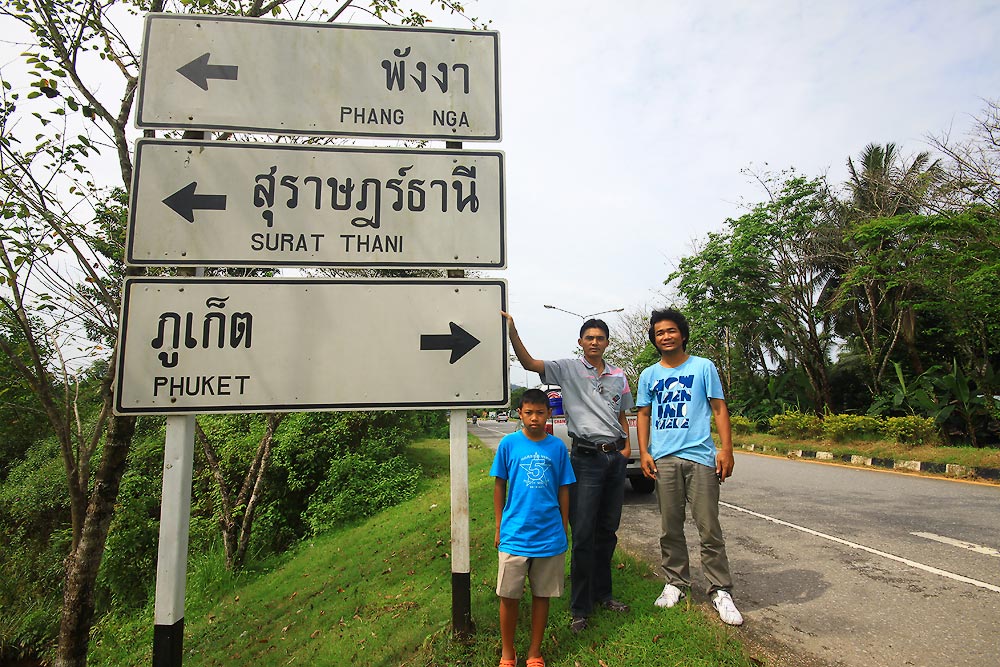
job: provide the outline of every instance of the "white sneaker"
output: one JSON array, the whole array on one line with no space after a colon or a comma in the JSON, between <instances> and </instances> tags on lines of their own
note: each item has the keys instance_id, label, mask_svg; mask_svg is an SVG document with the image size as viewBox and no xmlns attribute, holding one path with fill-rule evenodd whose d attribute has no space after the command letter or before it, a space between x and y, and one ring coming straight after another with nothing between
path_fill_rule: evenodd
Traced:
<instances>
[{"instance_id":1,"label":"white sneaker","mask_svg":"<svg viewBox=\"0 0 1000 667\"><path fill-rule=\"evenodd\" d=\"M712 598L713 605L719 614L721 620L726 624L736 626L742 625L743 621L743 617L735 605L729 592L724 590L718 590Z\"/></svg>"},{"instance_id":2,"label":"white sneaker","mask_svg":"<svg viewBox=\"0 0 1000 667\"><path fill-rule=\"evenodd\" d=\"M670 608L677 604L678 601L686 595L677 587L669 583L664 586L663 590L654 603L655 606L662 608Z\"/></svg>"}]
</instances>

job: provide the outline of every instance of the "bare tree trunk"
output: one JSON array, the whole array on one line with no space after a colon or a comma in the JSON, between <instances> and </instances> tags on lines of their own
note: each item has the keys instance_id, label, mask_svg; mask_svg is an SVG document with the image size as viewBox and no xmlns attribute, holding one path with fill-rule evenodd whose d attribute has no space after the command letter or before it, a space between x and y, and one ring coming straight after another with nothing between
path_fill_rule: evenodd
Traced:
<instances>
[{"instance_id":1,"label":"bare tree trunk","mask_svg":"<svg viewBox=\"0 0 1000 667\"><path fill-rule=\"evenodd\" d=\"M54 667L85 667L87 659L87 649L95 611L94 588L118 494L121 480L126 468L128 451L135 429L135 418L115 417L109 420L101 463L94 480L94 489L87 507L80 541L65 560L65 573L62 612Z\"/></svg>"},{"instance_id":2,"label":"bare tree trunk","mask_svg":"<svg viewBox=\"0 0 1000 667\"><path fill-rule=\"evenodd\" d=\"M256 508L261 499L272 447L274 433L287 414L272 413L267 416L266 430L258 446L254 459L245 476L238 495L234 498L222 472L218 456L209 437L200 426L196 424L196 434L203 447L209 467L219 488L221 503L219 523L222 535L227 569L233 570L241 566L248 547ZM237 520L235 509L244 507L241 519Z\"/></svg>"}]
</instances>

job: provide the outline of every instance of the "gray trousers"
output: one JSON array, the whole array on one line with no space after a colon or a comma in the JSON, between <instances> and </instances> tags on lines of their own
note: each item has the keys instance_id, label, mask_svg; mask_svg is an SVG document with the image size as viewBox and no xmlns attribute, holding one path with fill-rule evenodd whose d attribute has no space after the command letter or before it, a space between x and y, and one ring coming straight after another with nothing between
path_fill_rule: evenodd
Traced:
<instances>
[{"instance_id":1,"label":"gray trousers","mask_svg":"<svg viewBox=\"0 0 1000 667\"><path fill-rule=\"evenodd\" d=\"M713 468L672 456L656 459L657 477L657 495L661 519L661 536L660 541L662 565L668 583L679 587L691 585L688 551L684 533L685 511L687 503L691 505L691 513L700 535L702 568L709 583L708 593L721 589L731 590L733 585L718 509L720 484Z\"/></svg>"}]
</instances>

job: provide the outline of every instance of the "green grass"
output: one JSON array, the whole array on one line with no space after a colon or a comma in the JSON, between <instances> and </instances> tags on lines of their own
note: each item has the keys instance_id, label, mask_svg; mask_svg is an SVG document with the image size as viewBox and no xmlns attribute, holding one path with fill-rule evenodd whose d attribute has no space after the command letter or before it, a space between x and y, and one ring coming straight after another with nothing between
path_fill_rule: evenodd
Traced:
<instances>
[{"instance_id":1,"label":"green grass","mask_svg":"<svg viewBox=\"0 0 1000 667\"><path fill-rule=\"evenodd\" d=\"M499 654L499 633L495 592L496 552L493 543L491 453L477 444L470 449L471 612L477 629L468 644L453 641L451 633L450 513L447 441L429 440L414 445L408 455L424 468L419 496L363 522L343 527L303 543L280 558L258 565L258 571L234 575L223 570L219 553L198 556L189 575L185 629L185 665L270 666L285 665L454 666L496 666ZM550 667L638 665L747 666L753 663L732 631L695 604L657 611L651 604L663 585L648 566L621 555L616 558L616 596L634 603L631 614L597 613L586 632L574 636L568 628L567 596L553 601L544 652ZM96 629L90 655L90 665L151 665L152 613L149 609L129 618L105 617ZM522 603L517 645L520 652L527 650L528 598Z\"/></svg>"}]
</instances>

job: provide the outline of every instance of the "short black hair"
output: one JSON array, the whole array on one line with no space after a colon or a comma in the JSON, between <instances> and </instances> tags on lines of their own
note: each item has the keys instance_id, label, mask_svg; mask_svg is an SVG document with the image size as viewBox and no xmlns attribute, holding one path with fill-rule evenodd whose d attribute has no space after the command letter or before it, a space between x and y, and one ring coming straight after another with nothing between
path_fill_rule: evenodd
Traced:
<instances>
[{"instance_id":1,"label":"short black hair","mask_svg":"<svg viewBox=\"0 0 1000 667\"><path fill-rule=\"evenodd\" d=\"M579 338L583 339L584 333L587 329L596 328L601 329L604 333L606 338L610 338L610 335L608 326L603 320L591 318L585 321L581 327Z\"/></svg>"},{"instance_id":2,"label":"short black hair","mask_svg":"<svg viewBox=\"0 0 1000 667\"><path fill-rule=\"evenodd\" d=\"M682 336L682 345L685 352L689 336L689 325L684 315L680 311L671 308L660 310L653 310L650 319L650 323L648 333L649 340L655 346L655 341L654 328L657 323L663 321L672 321L678 328Z\"/></svg>"},{"instance_id":3,"label":"short black hair","mask_svg":"<svg viewBox=\"0 0 1000 667\"><path fill-rule=\"evenodd\" d=\"M525 403L536 404L543 404L547 407L550 406L547 394L542 390L533 388L534 389L527 389L521 396L519 400L518 409L520 409Z\"/></svg>"}]
</instances>

